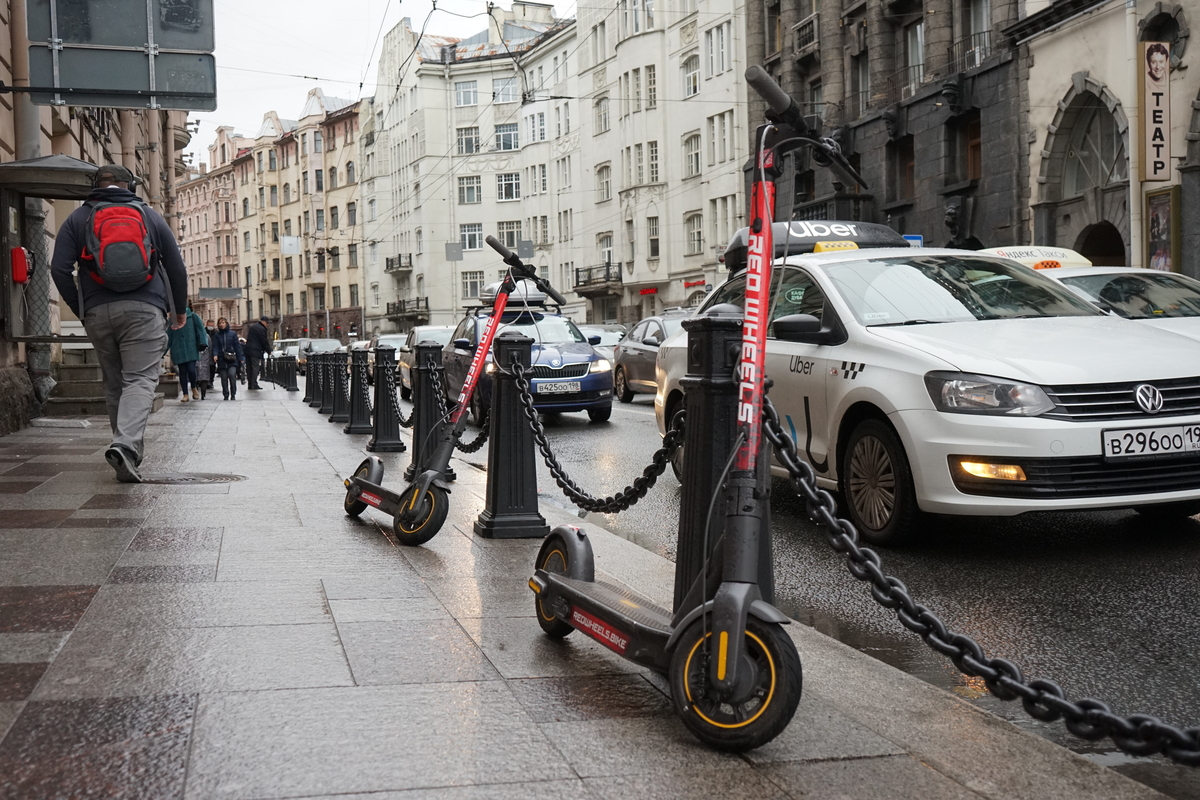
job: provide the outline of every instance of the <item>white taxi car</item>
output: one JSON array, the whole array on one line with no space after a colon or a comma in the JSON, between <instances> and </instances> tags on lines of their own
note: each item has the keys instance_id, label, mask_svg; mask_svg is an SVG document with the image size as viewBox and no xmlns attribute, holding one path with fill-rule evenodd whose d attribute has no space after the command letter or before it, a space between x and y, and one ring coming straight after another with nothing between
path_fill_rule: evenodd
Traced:
<instances>
[{"instance_id":1,"label":"white taxi car","mask_svg":"<svg viewBox=\"0 0 1200 800\"><path fill-rule=\"evenodd\" d=\"M1101 307L1125 318L1200 340L1200 281L1178 274L1156 270L1119 267L1094 267L1074 268L1064 267L1057 269L1045 269L1042 274L1057 280ZM1200 360L1200 350L1195 357Z\"/></svg>"},{"instance_id":2,"label":"white taxi car","mask_svg":"<svg viewBox=\"0 0 1200 800\"><path fill-rule=\"evenodd\" d=\"M788 255L775 263L766 373L775 381L771 394L784 425L825 488L843 492L844 510L868 542L894 545L915 532L920 513L1007 516L1031 511L1128 508L1163 518L1200 514L1200 358L1192 340L1108 315L1046 276L1006 259L958 250L883 248ZM660 346L656 413L661 434L681 407L687 332L683 331ZM725 256L734 276L707 298L697 314L721 303L742 304L745 230L736 235ZM795 251L813 250L812 237L794 236ZM872 234L871 226L856 222L855 234ZM776 256L781 256L782 231L776 229Z\"/></svg>"}]
</instances>

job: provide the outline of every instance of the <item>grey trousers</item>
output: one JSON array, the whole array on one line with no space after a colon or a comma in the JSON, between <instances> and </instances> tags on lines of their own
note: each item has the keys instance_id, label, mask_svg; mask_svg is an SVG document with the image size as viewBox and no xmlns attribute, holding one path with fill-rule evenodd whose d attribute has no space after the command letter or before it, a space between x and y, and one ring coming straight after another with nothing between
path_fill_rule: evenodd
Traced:
<instances>
[{"instance_id":1,"label":"grey trousers","mask_svg":"<svg viewBox=\"0 0 1200 800\"><path fill-rule=\"evenodd\" d=\"M142 461L144 450L143 439L160 373L161 360L168 344L167 324L164 312L152 304L136 300L123 300L99 305L85 310L84 326L98 357L113 437L112 443L124 447L134 454L137 464Z\"/></svg>"}]
</instances>

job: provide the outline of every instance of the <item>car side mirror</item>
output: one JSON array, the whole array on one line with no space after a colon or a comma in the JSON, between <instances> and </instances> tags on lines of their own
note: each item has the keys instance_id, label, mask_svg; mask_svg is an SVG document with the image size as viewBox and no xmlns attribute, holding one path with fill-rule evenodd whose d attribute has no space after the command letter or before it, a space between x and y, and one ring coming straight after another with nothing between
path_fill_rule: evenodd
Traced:
<instances>
[{"instance_id":1,"label":"car side mirror","mask_svg":"<svg viewBox=\"0 0 1200 800\"><path fill-rule=\"evenodd\" d=\"M407 353L412 352L412 348L406 345L404 345L399 348L400 353L401 352Z\"/></svg>"},{"instance_id":2,"label":"car side mirror","mask_svg":"<svg viewBox=\"0 0 1200 800\"><path fill-rule=\"evenodd\" d=\"M645 345L651 347L659 347L661 343L659 339L655 336L650 336L643 339L642 342Z\"/></svg>"},{"instance_id":3,"label":"car side mirror","mask_svg":"<svg viewBox=\"0 0 1200 800\"><path fill-rule=\"evenodd\" d=\"M593 346L601 344L601 337L596 335L588 336L588 343Z\"/></svg>"},{"instance_id":4,"label":"car side mirror","mask_svg":"<svg viewBox=\"0 0 1200 800\"><path fill-rule=\"evenodd\" d=\"M821 320L810 314L796 314L777 318L773 323L775 336L780 340L811 344L828 344L832 339L832 331L827 329L823 328Z\"/></svg>"},{"instance_id":5,"label":"car side mirror","mask_svg":"<svg viewBox=\"0 0 1200 800\"><path fill-rule=\"evenodd\" d=\"M456 339L452 342L454 349L471 350L472 346L469 340L465 338L458 339Z\"/></svg>"}]
</instances>

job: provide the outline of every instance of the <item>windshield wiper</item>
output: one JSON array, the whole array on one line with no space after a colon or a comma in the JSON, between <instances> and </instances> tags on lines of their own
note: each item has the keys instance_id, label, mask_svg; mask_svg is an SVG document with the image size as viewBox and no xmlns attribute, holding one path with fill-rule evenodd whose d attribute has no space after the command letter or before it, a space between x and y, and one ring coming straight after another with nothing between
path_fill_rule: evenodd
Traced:
<instances>
[{"instance_id":1,"label":"windshield wiper","mask_svg":"<svg viewBox=\"0 0 1200 800\"><path fill-rule=\"evenodd\" d=\"M911 319L900 322L888 323L879 323L866 326L867 327L882 327L905 326L923 324L939 324L949 322L951 320L938 320L916 319Z\"/></svg>"}]
</instances>

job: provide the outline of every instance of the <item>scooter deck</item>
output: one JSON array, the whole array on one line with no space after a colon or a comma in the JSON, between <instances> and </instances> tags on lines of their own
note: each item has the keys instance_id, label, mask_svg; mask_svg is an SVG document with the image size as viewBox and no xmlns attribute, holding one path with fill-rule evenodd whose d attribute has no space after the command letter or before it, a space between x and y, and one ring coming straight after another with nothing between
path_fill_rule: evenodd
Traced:
<instances>
[{"instance_id":1,"label":"scooter deck","mask_svg":"<svg viewBox=\"0 0 1200 800\"><path fill-rule=\"evenodd\" d=\"M631 590L601 581L590 582L537 570L534 577L544 584L548 600L556 596L565 601L570 608L564 619L573 626L629 660L662 672L668 669L670 659L664 648L671 632L672 613Z\"/></svg>"},{"instance_id":2,"label":"scooter deck","mask_svg":"<svg viewBox=\"0 0 1200 800\"><path fill-rule=\"evenodd\" d=\"M390 490L359 477L348 479L351 484L356 485L359 490L358 499L367 504L393 517L400 509L402 497Z\"/></svg>"}]
</instances>

